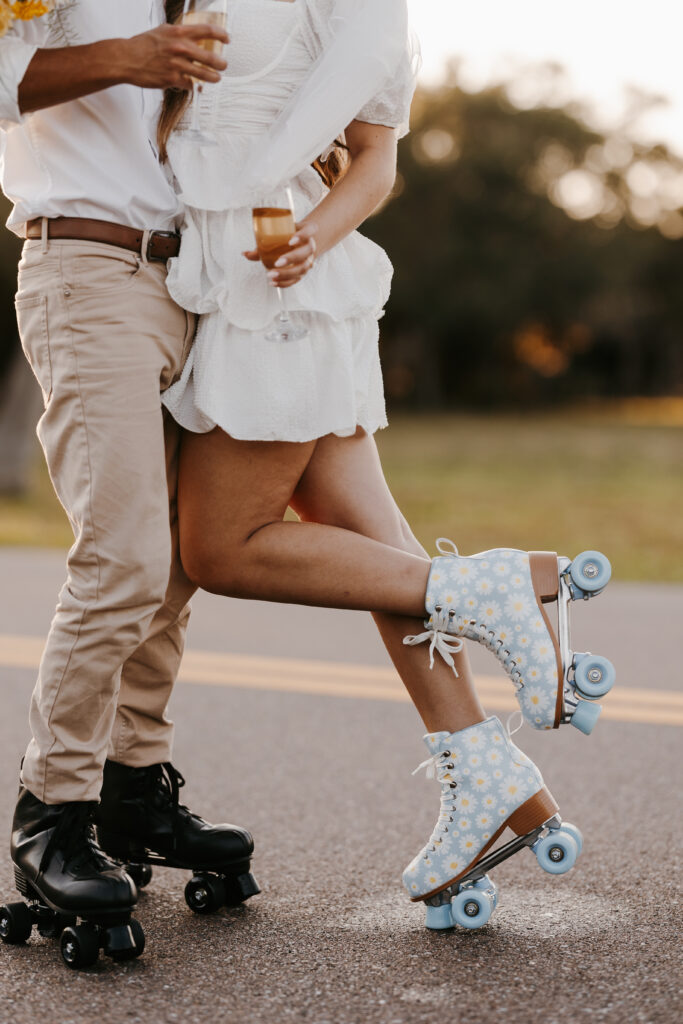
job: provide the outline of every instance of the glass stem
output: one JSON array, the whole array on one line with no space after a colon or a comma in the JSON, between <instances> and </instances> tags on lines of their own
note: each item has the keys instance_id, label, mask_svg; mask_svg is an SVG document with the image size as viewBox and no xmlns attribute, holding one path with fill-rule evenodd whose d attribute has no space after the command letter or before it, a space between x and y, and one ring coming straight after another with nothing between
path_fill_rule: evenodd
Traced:
<instances>
[{"instance_id":1,"label":"glass stem","mask_svg":"<svg viewBox=\"0 0 683 1024\"><path fill-rule=\"evenodd\" d=\"M280 305L280 311L279 320L283 323L289 323L290 319L286 301L283 289L276 287Z\"/></svg>"},{"instance_id":2,"label":"glass stem","mask_svg":"<svg viewBox=\"0 0 683 1024\"><path fill-rule=\"evenodd\" d=\"M193 87L192 108L192 130L196 132L200 132L199 113L199 100L200 88L199 84L196 80Z\"/></svg>"}]
</instances>

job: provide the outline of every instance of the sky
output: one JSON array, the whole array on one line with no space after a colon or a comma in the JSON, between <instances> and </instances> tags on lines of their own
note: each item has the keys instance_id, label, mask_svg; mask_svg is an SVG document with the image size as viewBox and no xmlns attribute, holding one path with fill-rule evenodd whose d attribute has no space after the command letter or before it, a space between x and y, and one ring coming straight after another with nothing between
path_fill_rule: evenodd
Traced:
<instances>
[{"instance_id":1,"label":"sky","mask_svg":"<svg viewBox=\"0 0 683 1024\"><path fill-rule=\"evenodd\" d=\"M645 142L665 142L683 156L683 75L681 67L681 42L683 30L683 5L680 0L576 0L563 3L549 0L408 0L413 27L421 40L423 59L422 80L428 83L437 80L449 58L456 57L461 61L461 79L466 87L476 89L524 65L550 61L561 63L568 71L567 81L559 85L558 99L577 99L587 103L593 111L592 121L600 128L620 123L627 108L628 87L665 96L670 105L643 113L634 125L634 135ZM517 99L523 104L533 102L533 89L520 80Z\"/></svg>"}]
</instances>

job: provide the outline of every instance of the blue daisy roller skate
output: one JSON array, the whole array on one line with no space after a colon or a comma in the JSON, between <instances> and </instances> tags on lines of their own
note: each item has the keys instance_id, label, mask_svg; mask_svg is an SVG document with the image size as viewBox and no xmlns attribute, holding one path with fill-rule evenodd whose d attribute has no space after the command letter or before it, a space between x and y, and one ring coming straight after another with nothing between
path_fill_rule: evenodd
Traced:
<instances>
[{"instance_id":1,"label":"blue daisy roller skate","mask_svg":"<svg viewBox=\"0 0 683 1024\"><path fill-rule=\"evenodd\" d=\"M424 737L431 756L416 770L426 767L428 776L436 779L441 787L440 814L430 839L405 870L402 881L412 900L426 903L426 927L434 931L454 928L477 929L487 923L496 907L499 893L488 872L524 848L532 849L541 868L552 874L563 874L572 868L583 846L579 828L561 820L556 803L535 764L515 746L497 718L493 717L455 733L439 732ZM492 852L488 852L508 827L516 837Z\"/></svg>"},{"instance_id":2,"label":"blue daisy roller skate","mask_svg":"<svg viewBox=\"0 0 683 1024\"><path fill-rule=\"evenodd\" d=\"M599 552L585 551L572 560L552 552L527 552L504 547L469 556L461 556L453 543L441 537L436 545L441 555L433 560L427 587L425 633L404 638L406 645L429 641L432 664L435 650L454 668L453 655L462 648L464 639L475 640L491 650L515 685L517 699L524 719L535 729L552 729L569 722L585 734L591 733L602 709L595 701L607 693L615 682L615 670L608 658L571 650L569 615L570 602L599 595L612 577L609 559ZM551 625L546 606L551 603L557 604L557 631Z\"/></svg>"}]
</instances>

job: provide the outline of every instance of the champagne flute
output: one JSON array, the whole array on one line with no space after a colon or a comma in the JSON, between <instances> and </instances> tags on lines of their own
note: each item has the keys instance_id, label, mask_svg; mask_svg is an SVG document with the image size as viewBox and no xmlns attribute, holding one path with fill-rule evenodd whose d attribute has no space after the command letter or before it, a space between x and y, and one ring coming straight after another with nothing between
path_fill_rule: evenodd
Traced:
<instances>
[{"instance_id":1,"label":"champagne flute","mask_svg":"<svg viewBox=\"0 0 683 1024\"><path fill-rule=\"evenodd\" d=\"M282 256L291 251L290 240L296 233L293 198L290 187L283 187L259 198L259 204L252 209L253 225L254 233L259 256L266 269L271 270ZM295 325L290 318L282 288L277 287L280 310L272 328L265 336L266 340L285 342L299 340L308 336L309 332L307 328Z\"/></svg>"},{"instance_id":2,"label":"champagne flute","mask_svg":"<svg viewBox=\"0 0 683 1024\"><path fill-rule=\"evenodd\" d=\"M227 31L227 0L185 0L183 15L181 21L182 25L201 24L208 24ZM193 92L191 110L191 127L182 132L179 137L186 142L211 146L217 145L216 140L210 135L201 129L199 117L199 98L204 84L193 78ZM209 52L220 56L224 45L218 40L209 38L198 41L198 45Z\"/></svg>"}]
</instances>

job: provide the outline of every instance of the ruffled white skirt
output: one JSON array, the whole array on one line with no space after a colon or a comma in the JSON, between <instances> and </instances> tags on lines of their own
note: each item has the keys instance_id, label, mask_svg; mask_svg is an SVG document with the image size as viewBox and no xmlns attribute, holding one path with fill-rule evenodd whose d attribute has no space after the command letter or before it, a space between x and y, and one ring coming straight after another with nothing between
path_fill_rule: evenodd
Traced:
<instances>
[{"instance_id":1,"label":"ruffled white skirt","mask_svg":"<svg viewBox=\"0 0 683 1024\"><path fill-rule=\"evenodd\" d=\"M180 254L170 262L168 284L171 295L182 307L201 314L196 340L181 377L163 396L163 402L178 423L190 431L207 432L217 425L233 437L244 440L305 442L332 433L342 436L353 435L359 426L369 433L387 425L378 343L378 322L388 297L393 269L385 251L355 231L318 260L302 281L285 292L292 318L308 327L309 337L284 343L265 340L265 335L278 313L277 295L262 265L248 261L240 253L254 247L251 209L200 209L211 189L204 190L198 181L196 189L182 195L188 206ZM304 217L324 194L318 177L311 169L292 182L297 219Z\"/></svg>"}]
</instances>

